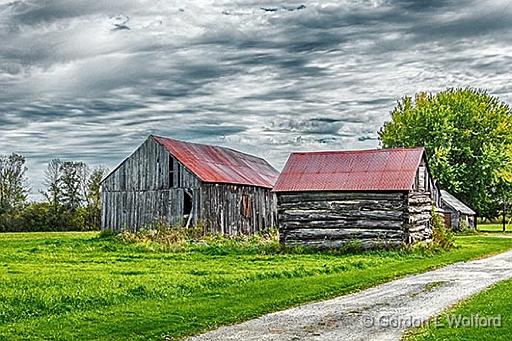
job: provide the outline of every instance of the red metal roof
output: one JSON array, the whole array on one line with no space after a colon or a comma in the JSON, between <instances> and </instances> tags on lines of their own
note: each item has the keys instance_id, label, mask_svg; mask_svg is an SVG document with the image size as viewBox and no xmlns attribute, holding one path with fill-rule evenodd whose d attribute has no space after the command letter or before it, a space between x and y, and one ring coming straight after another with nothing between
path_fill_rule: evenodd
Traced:
<instances>
[{"instance_id":1,"label":"red metal roof","mask_svg":"<svg viewBox=\"0 0 512 341\"><path fill-rule=\"evenodd\" d=\"M154 139L163 146L181 163L204 182L213 183L224 183L248 185L267 188L273 187L280 173L263 159L231 149L217 146L192 143L177 140L163 137L154 136Z\"/></svg>"},{"instance_id":2,"label":"red metal roof","mask_svg":"<svg viewBox=\"0 0 512 341\"><path fill-rule=\"evenodd\" d=\"M274 192L315 191L407 191L413 188L417 170L424 154L424 148L398 149L388 149L345 151L294 153L290 156L274 188Z\"/></svg>"}]
</instances>

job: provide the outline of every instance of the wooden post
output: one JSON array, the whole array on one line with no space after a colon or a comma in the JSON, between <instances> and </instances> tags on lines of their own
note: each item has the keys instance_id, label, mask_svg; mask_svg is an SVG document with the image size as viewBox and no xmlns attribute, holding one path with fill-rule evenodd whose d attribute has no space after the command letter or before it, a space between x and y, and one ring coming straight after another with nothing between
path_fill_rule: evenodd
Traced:
<instances>
[{"instance_id":1,"label":"wooden post","mask_svg":"<svg viewBox=\"0 0 512 341\"><path fill-rule=\"evenodd\" d=\"M503 233L507 232L506 231L506 202L504 199L503 204L503 214L502 219L503 229Z\"/></svg>"}]
</instances>

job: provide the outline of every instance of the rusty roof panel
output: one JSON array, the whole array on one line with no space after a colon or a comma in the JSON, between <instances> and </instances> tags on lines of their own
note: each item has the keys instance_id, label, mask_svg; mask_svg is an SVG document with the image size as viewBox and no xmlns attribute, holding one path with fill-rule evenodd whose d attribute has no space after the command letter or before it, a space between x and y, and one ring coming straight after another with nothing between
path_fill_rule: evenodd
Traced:
<instances>
[{"instance_id":1,"label":"rusty roof panel","mask_svg":"<svg viewBox=\"0 0 512 341\"><path fill-rule=\"evenodd\" d=\"M350 151L295 153L291 154L274 188L274 192L313 191L407 191L413 188L417 171L424 153L424 148L399 148L397 149L385 149Z\"/></svg>"},{"instance_id":2,"label":"rusty roof panel","mask_svg":"<svg viewBox=\"0 0 512 341\"><path fill-rule=\"evenodd\" d=\"M164 147L168 151L181 163L204 182L213 183L223 183L238 184L269 188L273 187L279 174L270 164L263 159L231 149L217 146L192 143L157 136L153 138Z\"/></svg>"}]
</instances>

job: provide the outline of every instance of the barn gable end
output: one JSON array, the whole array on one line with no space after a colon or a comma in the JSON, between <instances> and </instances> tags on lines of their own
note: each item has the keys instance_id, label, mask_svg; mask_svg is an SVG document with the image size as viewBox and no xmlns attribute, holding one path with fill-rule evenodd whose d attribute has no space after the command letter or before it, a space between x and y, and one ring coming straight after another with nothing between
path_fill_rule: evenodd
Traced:
<instances>
[{"instance_id":1,"label":"barn gable end","mask_svg":"<svg viewBox=\"0 0 512 341\"><path fill-rule=\"evenodd\" d=\"M190 172L165 149L151 137L150 137L104 179L102 185L102 228L109 228L114 230L135 229L161 221L165 221L175 225L183 216L185 200L185 188L199 192L200 181L194 174ZM174 172L170 172L171 167L174 167Z\"/></svg>"}]
</instances>

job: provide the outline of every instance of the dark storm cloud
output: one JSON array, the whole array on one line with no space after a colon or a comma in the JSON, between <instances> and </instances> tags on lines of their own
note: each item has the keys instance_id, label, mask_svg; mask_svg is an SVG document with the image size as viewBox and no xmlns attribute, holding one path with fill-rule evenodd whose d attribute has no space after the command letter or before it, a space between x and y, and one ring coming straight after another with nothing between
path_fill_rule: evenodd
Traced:
<instances>
[{"instance_id":1,"label":"dark storm cloud","mask_svg":"<svg viewBox=\"0 0 512 341\"><path fill-rule=\"evenodd\" d=\"M126 1L115 2L115 1L104 2L81 0L74 0L72 6L65 0L38 0L36 1L14 1L0 7L0 11L7 12L11 15L11 26L22 25L38 25L46 23L50 23L58 20L69 19L78 17L82 17L94 14L103 14L112 11L121 11L136 5L136 2Z\"/></svg>"},{"instance_id":2,"label":"dark storm cloud","mask_svg":"<svg viewBox=\"0 0 512 341\"><path fill-rule=\"evenodd\" d=\"M184 139L188 136L192 136L195 138L202 137L200 138L207 137L216 137L220 136L231 135L243 132L249 130L245 127L239 126L230 126L208 125L198 125L200 124L190 127L185 127L181 130L183 130Z\"/></svg>"},{"instance_id":3,"label":"dark storm cloud","mask_svg":"<svg viewBox=\"0 0 512 341\"><path fill-rule=\"evenodd\" d=\"M282 132L286 133L289 132L299 132L303 133L316 134L327 135L336 134L340 128L342 124L340 121L331 122L319 121L313 119L305 121L299 120L290 120L278 122L274 122L269 130L271 131Z\"/></svg>"},{"instance_id":4,"label":"dark storm cloud","mask_svg":"<svg viewBox=\"0 0 512 341\"><path fill-rule=\"evenodd\" d=\"M400 9L408 13L436 13L440 10L446 10L455 9L459 8L461 4L458 0L432 0L428 1L408 0L394 0L392 2L395 8ZM472 5L468 1L467 6Z\"/></svg>"},{"instance_id":5,"label":"dark storm cloud","mask_svg":"<svg viewBox=\"0 0 512 341\"><path fill-rule=\"evenodd\" d=\"M486 88L506 101L512 100L509 70L512 59L511 4L506 1L424 1L348 0L336 3L312 2L263 3L251 0L190 2L166 1L34 1L0 2L0 152L20 151L29 158L32 178L39 179L45 163L52 158L74 159L112 166L121 160L151 133L202 142L220 144L263 156L280 168L291 150L346 149L374 147L378 145L376 132L387 119L396 99L423 90L437 91L450 86L470 86Z\"/></svg>"},{"instance_id":6,"label":"dark storm cloud","mask_svg":"<svg viewBox=\"0 0 512 341\"><path fill-rule=\"evenodd\" d=\"M501 9L485 10L482 12L469 13L460 17L445 21L437 20L425 20L407 30L406 33L412 34L414 42L439 41L450 41L455 42L461 40L488 36L494 38L499 35L506 40L510 41L512 29L512 22L510 18L509 6L506 6Z\"/></svg>"}]
</instances>

